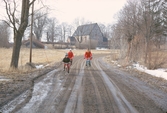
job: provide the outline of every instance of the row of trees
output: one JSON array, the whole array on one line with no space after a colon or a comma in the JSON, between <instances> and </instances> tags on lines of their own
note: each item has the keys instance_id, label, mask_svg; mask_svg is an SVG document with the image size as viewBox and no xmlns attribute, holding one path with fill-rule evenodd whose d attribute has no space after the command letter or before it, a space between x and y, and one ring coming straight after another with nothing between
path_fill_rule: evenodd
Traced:
<instances>
[{"instance_id":1,"label":"row of trees","mask_svg":"<svg viewBox=\"0 0 167 113\"><path fill-rule=\"evenodd\" d=\"M34 22L34 32L38 40L41 40L42 36L42 35L46 35L45 37L47 38L42 38L48 42L62 41L65 42L68 36L72 36L72 35L79 25L88 24L92 23L89 21L85 21L84 18L80 19L81 18L77 18L73 21L72 25L71 23L70 25L64 22L63 23L59 23L57 19L55 18L49 18L47 14L48 13L44 13L39 12L35 13ZM109 37L109 34L111 34L111 28L110 26L112 25L108 25L107 27L103 24L100 23L99 26L105 37ZM109 30L110 28L110 32Z\"/></svg>"},{"instance_id":2,"label":"row of trees","mask_svg":"<svg viewBox=\"0 0 167 113\"><path fill-rule=\"evenodd\" d=\"M148 68L153 69L158 67L156 66L160 66L163 63L165 63L164 57L161 61L158 61L157 58L163 58L158 56L162 55L160 53L165 46L165 44L167 37L167 0L129 0L123 8L118 14L118 19L117 23L112 26L112 41L114 46L115 44L115 47L121 48L121 57L126 59L128 63L129 62L133 61L137 62L138 61L142 61L146 64ZM155 50L157 54L155 56Z\"/></svg>"},{"instance_id":3,"label":"row of trees","mask_svg":"<svg viewBox=\"0 0 167 113\"><path fill-rule=\"evenodd\" d=\"M71 34L72 26L67 24L68 23L63 23L59 24L58 20L55 18L49 18L46 12L38 11L39 12L34 12L34 18L33 27L34 33L36 36L38 40L46 40L47 42L64 41L65 41L65 37L70 36Z\"/></svg>"}]
</instances>

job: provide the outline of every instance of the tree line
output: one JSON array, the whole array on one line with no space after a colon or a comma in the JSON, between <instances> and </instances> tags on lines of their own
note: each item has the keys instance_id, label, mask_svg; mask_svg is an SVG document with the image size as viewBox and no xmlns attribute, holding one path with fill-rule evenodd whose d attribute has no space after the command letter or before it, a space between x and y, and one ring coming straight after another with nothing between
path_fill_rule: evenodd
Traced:
<instances>
[{"instance_id":1,"label":"tree line","mask_svg":"<svg viewBox=\"0 0 167 113\"><path fill-rule=\"evenodd\" d=\"M138 62L142 63L148 67L150 69L154 69L160 67L165 63L166 63L166 56L164 53L165 48L166 50L167 28L167 0L129 0L125 5L119 12L117 15L117 23L115 23L112 27L112 36L111 45L115 48L119 48L121 51L121 58L127 60L125 61L129 63L134 62Z\"/></svg>"}]
</instances>

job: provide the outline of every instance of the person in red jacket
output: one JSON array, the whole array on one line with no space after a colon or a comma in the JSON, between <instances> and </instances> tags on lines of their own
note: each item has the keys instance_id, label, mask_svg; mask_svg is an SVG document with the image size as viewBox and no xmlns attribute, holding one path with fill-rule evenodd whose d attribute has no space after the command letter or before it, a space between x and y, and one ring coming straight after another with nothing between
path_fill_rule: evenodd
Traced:
<instances>
[{"instance_id":1,"label":"person in red jacket","mask_svg":"<svg viewBox=\"0 0 167 113\"><path fill-rule=\"evenodd\" d=\"M70 50L68 53L68 58L70 58L71 66L72 64L72 60L73 62L74 55L71 49Z\"/></svg>"},{"instance_id":2,"label":"person in red jacket","mask_svg":"<svg viewBox=\"0 0 167 113\"><path fill-rule=\"evenodd\" d=\"M84 55L84 60L85 58L88 62L89 60L89 64L91 67L91 62L90 61L92 58L92 54L90 50L88 48ZM87 67L87 62L86 65Z\"/></svg>"}]
</instances>

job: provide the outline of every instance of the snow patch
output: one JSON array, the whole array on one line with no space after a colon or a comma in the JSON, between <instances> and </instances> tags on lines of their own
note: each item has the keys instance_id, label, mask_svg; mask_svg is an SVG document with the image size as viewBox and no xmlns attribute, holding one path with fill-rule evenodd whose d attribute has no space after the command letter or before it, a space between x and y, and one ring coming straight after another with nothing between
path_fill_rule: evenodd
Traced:
<instances>
[{"instance_id":1,"label":"snow patch","mask_svg":"<svg viewBox=\"0 0 167 113\"><path fill-rule=\"evenodd\" d=\"M133 67L142 72L144 72L150 74L150 75L163 78L167 80L167 72L165 72L167 69L163 69L161 68L154 70L150 70L145 67L144 66L137 63L138 64L133 64Z\"/></svg>"}]
</instances>

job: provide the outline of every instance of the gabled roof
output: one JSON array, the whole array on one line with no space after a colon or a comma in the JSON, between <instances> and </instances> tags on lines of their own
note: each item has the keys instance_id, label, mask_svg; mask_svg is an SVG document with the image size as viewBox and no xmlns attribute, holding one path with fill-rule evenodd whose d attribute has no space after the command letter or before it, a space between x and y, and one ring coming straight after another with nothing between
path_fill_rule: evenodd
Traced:
<instances>
[{"instance_id":1,"label":"gabled roof","mask_svg":"<svg viewBox=\"0 0 167 113\"><path fill-rule=\"evenodd\" d=\"M94 23L92 24L88 24L82 25L77 27L77 29L74 33L73 36L80 36L89 35L94 27L99 25L96 24L98 23Z\"/></svg>"},{"instance_id":2,"label":"gabled roof","mask_svg":"<svg viewBox=\"0 0 167 113\"><path fill-rule=\"evenodd\" d=\"M44 44L36 39L32 38L32 46L38 48L44 48ZM30 42L31 40L29 38L28 40L24 40L23 39L22 44L28 46L26 47L30 47Z\"/></svg>"}]
</instances>

